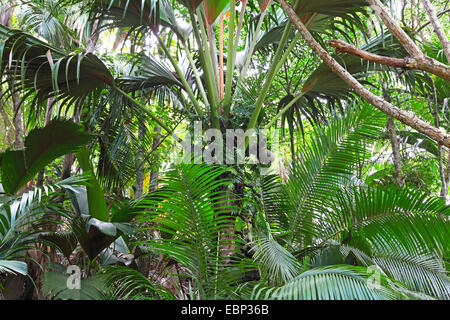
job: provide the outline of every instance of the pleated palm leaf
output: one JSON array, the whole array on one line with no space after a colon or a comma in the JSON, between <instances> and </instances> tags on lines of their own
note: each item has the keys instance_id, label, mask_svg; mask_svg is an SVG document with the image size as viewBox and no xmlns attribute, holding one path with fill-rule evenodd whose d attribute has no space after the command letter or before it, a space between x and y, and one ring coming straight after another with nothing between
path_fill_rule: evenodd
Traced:
<instances>
[{"instance_id":1,"label":"pleated palm leaf","mask_svg":"<svg viewBox=\"0 0 450 320\"><path fill-rule=\"evenodd\" d=\"M111 288L111 296L115 299L138 300L142 300L146 299L151 300L159 299L174 300L175 298L167 289L163 288L152 280L150 277L146 277L138 271L130 268L117 266L105 268L104 276L106 285Z\"/></svg>"},{"instance_id":2,"label":"pleated palm leaf","mask_svg":"<svg viewBox=\"0 0 450 320\"><path fill-rule=\"evenodd\" d=\"M95 55L88 53L71 54L50 45L45 42L23 32L9 29L1 25L0 32L1 45L0 46L1 74L13 79L15 83L10 87L9 94L14 93L21 94L23 102L27 98L32 100L31 107L39 113L39 106L50 97L60 101L62 105L71 104L80 105L89 94L106 84L110 86L114 86L114 78L106 67Z\"/></svg>"},{"instance_id":3,"label":"pleated palm leaf","mask_svg":"<svg viewBox=\"0 0 450 320\"><path fill-rule=\"evenodd\" d=\"M363 156L369 146L365 143L364 138L369 140L377 136L385 125L385 116L370 107L364 106L361 110L353 109L347 110L346 116L335 116L329 120L329 125L323 129L319 128L315 129L311 142L302 147L292 165L291 174L283 195L278 192L278 202L266 204L274 209L278 206L287 206L280 211L274 210L275 218L283 230L289 231L289 237L303 242L308 234L314 236L314 229L320 227L312 222L312 217L302 214L307 212L312 213L323 205L335 193L341 191L342 186L350 183L356 164Z\"/></svg>"},{"instance_id":4,"label":"pleated palm leaf","mask_svg":"<svg viewBox=\"0 0 450 320\"><path fill-rule=\"evenodd\" d=\"M7 77L5 81L14 81L8 90L3 94L7 96L13 93L21 94L22 102L27 99L31 99L30 109L38 115L48 98L52 98L59 102L61 112L65 106L67 113L69 105L81 109L88 96L91 100L90 106L101 97L101 90L107 87L116 94L121 96L127 103L132 105L157 123L168 132L172 133L171 129L162 122L142 105L117 86L114 77L104 63L95 55L91 53L68 53L52 46L37 38L20 31L9 29L0 25L0 74Z\"/></svg>"},{"instance_id":5,"label":"pleated palm leaf","mask_svg":"<svg viewBox=\"0 0 450 320\"><path fill-rule=\"evenodd\" d=\"M357 250L342 250L344 255L352 253L359 262L366 265L376 265L387 275L405 285L409 290L439 299L450 299L450 280L447 276L443 260L450 249L449 208L440 198L434 198L420 192L406 189L399 190L395 188L385 190L361 187L348 189L335 197L336 209L326 213L323 220L324 234L319 237L325 240L333 240Z\"/></svg>"},{"instance_id":6,"label":"pleated palm leaf","mask_svg":"<svg viewBox=\"0 0 450 320\"><path fill-rule=\"evenodd\" d=\"M180 27L177 22L173 8L168 0L97 0L93 1L77 0L67 0L72 4L81 2L86 11L90 13L90 19L94 20L98 19L105 22L101 27L100 30L115 28L128 28L128 35L132 32L144 33L149 29L154 32L158 32L160 27L168 27L183 39L185 33Z\"/></svg>"}]
</instances>

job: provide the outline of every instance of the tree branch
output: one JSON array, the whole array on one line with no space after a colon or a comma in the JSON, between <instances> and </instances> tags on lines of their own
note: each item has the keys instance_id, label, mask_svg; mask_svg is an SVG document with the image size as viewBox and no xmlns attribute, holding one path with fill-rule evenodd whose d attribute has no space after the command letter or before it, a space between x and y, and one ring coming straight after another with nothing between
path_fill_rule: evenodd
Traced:
<instances>
[{"instance_id":1,"label":"tree branch","mask_svg":"<svg viewBox=\"0 0 450 320\"><path fill-rule=\"evenodd\" d=\"M398 68L422 70L432 73L446 80L450 80L450 67L440 64L437 65L432 61L426 57L419 59L413 57L399 58L388 57L375 54L366 51L358 48L341 40L333 39L329 41L330 46L335 47L340 52L345 52L359 57L365 60Z\"/></svg>"},{"instance_id":2,"label":"tree branch","mask_svg":"<svg viewBox=\"0 0 450 320\"><path fill-rule=\"evenodd\" d=\"M367 0L371 7L384 23L386 26L402 45L405 49L416 61L416 67L420 65L423 70L434 74L444 79L449 79L450 75L450 68L444 64L423 54L414 42L390 15L382 3L378 0Z\"/></svg>"},{"instance_id":3,"label":"tree branch","mask_svg":"<svg viewBox=\"0 0 450 320\"><path fill-rule=\"evenodd\" d=\"M444 50L444 52L448 62L450 63L450 45L445 32L444 31L438 19L435 9L428 0L422 0L422 3L425 10L427 14L435 32L438 38L441 43Z\"/></svg>"}]
</instances>

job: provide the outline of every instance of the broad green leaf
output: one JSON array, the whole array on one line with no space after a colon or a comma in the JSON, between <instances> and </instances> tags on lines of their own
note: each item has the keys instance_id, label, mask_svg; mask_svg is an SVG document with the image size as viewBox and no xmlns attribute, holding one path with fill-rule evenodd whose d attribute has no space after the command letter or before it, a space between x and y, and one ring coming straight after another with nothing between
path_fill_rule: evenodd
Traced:
<instances>
[{"instance_id":1,"label":"broad green leaf","mask_svg":"<svg viewBox=\"0 0 450 320\"><path fill-rule=\"evenodd\" d=\"M25 147L23 150L7 151L0 155L0 160L1 180L6 193L14 194L20 189L29 181L34 178L37 173L47 165L57 158L64 155L75 151L80 147L88 143L93 137L90 133L86 132L81 126L66 120L53 120L45 127L32 130L25 140Z\"/></svg>"},{"instance_id":2,"label":"broad green leaf","mask_svg":"<svg viewBox=\"0 0 450 320\"><path fill-rule=\"evenodd\" d=\"M71 300L104 300L106 290L103 278L100 274L81 279L81 271L78 276L76 273L71 275L67 272L65 267L56 263L46 264L46 268L52 270L44 273L43 276L42 289L45 296L52 299ZM79 288L76 287L77 283L75 279L79 276ZM68 284L73 285L73 288L68 286Z\"/></svg>"},{"instance_id":3,"label":"broad green leaf","mask_svg":"<svg viewBox=\"0 0 450 320\"><path fill-rule=\"evenodd\" d=\"M86 148L81 148L77 153L77 158L79 162L80 166L84 172L91 172L90 184L87 188L87 194L89 213L92 217L105 222L109 222L109 211L105 199L104 192L101 187L98 181L93 173L93 168L89 158L89 150Z\"/></svg>"},{"instance_id":4,"label":"broad green leaf","mask_svg":"<svg viewBox=\"0 0 450 320\"><path fill-rule=\"evenodd\" d=\"M99 220L95 218L91 218L88 223L89 223L89 225L97 227L101 232L105 234L113 237L116 236L117 232L117 230L116 226L112 223L108 222L104 222Z\"/></svg>"}]
</instances>

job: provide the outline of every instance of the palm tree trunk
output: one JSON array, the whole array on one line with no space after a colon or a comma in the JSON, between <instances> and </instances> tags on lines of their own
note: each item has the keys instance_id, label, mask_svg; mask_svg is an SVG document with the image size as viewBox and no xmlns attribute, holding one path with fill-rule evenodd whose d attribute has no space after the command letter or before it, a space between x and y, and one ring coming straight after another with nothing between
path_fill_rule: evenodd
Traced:
<instances>
[{"instance_id":1,"label":"palm tree trunk","mask_svg":"<svg viewBox=\"0 0 450 320\"><path fill-rule=\"evenodd\" d=\"M14 117L15 139L15 148L18 149L23 149L24 147L24 132L23 115L21 109L20 101L20 97L16 94L13 94L12 96L14 108Z\"/></svg>"},{"instance_id":2,"label":"palm tree trunk","mask_svg":"<svg viewBox=\"0 0 450 320\"><path fill-rule=\"evenodd\" d=\"M99 20L95 20L93 24L91 35L91 36L88 41L86 49L86 52L91 53L93 53L97 45L99 38L99 32L97 32L99 27Z\"/></svg>"},{"instance_id":3,"label":"palm tree trunk","mask_svg":"<svg viewBox=\"0 0 450 320\"><path fill-rule=\"evenodd\" d=\"M2 99L0 99L0 111L2 115L5 127L5 128L9 128L11 130L6 130L5 134L6 134L8 145L8 147L12 147L14 144L14 138L13 133L10 132L14 130L14 126L11 121L5 109L5 105Z\"/></svg>"},{"instance_id":4,"label":"palm tree trunk","mask_svg":"<svg viewBox=\"0 0 450 320\"><path fill-rule=\"evenodd\" d=\"M46 114L45 115L44 126L45 126L51 121L53 108L54 100L53 98L49 98L47 102ZM44 180L44 176L45 170L43 169L38 173L37 182L37 186L39 187L43 186Z\"/></svg>"},{"instance_id":5,"label":"palm tree trunk","mask_svg":"<svg viewBox=\"0 0 450 320\"><path fill-rule=\"evenodd\" d=\"M447 198L448 194L449 185L450 173L450 150L447 150L448 155L447 160L447 164L444 173L444 177L445 185L442 185L441 190L441 197L446 198Z\"/></svg>"},{"instance_id":6,"label":"palm tree trunk","mask_svg":"<svg viewBox=\"0 0 450 320\"><path fill-rule=\"evenodd\" d=\"M0 10L0 24L10 28L12 27L12 18L14 11L16 3L16 1L15 0L11 0L8 5L3 5Z\"/></svg>"},{"instance_id":7,"label":"palm tree trunk","mask_svg":"<svg viewBox=\"0 0 450 320\"><path fill-rule=\"evenodd\" d=\"M405 179L402 170L401 158L400 153L400 145L396 130L395 124L393 118L389 117L387 124L388 133L391 143L393 156L393 160L395 172L395 176L397 184L401 187L405 185Z\"/></svg>"},{"instance_id":8,"label":"palm tree trunk","mask_svg":"<svg viewBox=\"0 0 450 320\"><path fill-rule=\"evenodd\" d=\"M231 261L232 256L234 256L236 247L235 241L236 225L236 218L233 214L232 206L233 206L235 201L235 196L231 190L230 191L227 186L226 189L221 190L225 196L226 202L220 204L221 209L222 213L220 215L224 217L223 221L224 225L219 235L219 252L225 263L227 263Z\"/></svg>"},{"instance_id":9,"label":"palm tree trunk","mask_svg":"<svg viewBox=\"0 0 450 320\"><path fill-rule=\"evenodd\" d=\"M160 144L161 142L161 137L160 133L161 131L161 127L157 126L154 130L155 133L157 133L153 139L152 146L152 150L153 154L150 160L151 166L152 164L152 169L150 175L149 189L148 191L149 193L154 191L157 189L159 174L159 158L160 158L159 154L156 150Z\"/></svg>"},{"instance_id":10,"label":"palm tree trunk","mask_svg":"<svg viewBox=\"0 0 450 320\"><path fill-rule=\"evenodd\" d=\"M136 179L134 187L134 192L135 198L139 198L143 195L144 179L144 170L143 155L144 151L142 147L140 150L140 154L136 155L136 159L138 166L136 169ZM142 123L139 124L138 133L138 138L140 141L143 139L145 132L145 125Z\"/></svg>"},{"instance_id":11,"label":"palm tree trunk","mask_svg":"<svg viewBox=\"0 0 450 320\"><path fill-rule=\"evenodd\" d=\"M389 137L391 144L395 174L395 178L397 183L399 187L403 187L405 183L405 179L403 174L402 167L400 151L400 143L398 137L394 120L392 117L389 117L386 125ZM387 88L386 89L385 84L383 84L383 96L386 101L391 102L391 98Z\"/></svg>"}]
</instances>

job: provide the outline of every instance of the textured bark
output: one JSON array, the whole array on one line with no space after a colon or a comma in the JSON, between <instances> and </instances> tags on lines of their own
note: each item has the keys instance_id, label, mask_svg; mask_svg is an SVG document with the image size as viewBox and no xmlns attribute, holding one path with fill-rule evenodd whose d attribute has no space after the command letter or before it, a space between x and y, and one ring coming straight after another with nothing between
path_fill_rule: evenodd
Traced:
<instances>
[{"instance_id":1,"label":"textured bark","mask_svg":"<svg viewBox=\"0 0 450 320\"><path fill-rule=\"evenodd\" d=\"M400 143L397 134L394 120L391 116L387 122L387 126L389 138L390 138L393 156L393 161L395 172L395 176L397 184L401 187L405 185L405 180L402 169L400 150Z\"/></svg>"},{"instance_id":2,"label":"textured bark","mask_svg":"<svg viewBox=\"0 0 450 320\"><path fill-rule=\"evenodd\" d=\"M17 94L13 94L12 97L14 109L14 114L15 116L13 120L14 127L15 131L15 135L14 140L16 149L23 148L24 144L23 137L23 118L22 113L20 109L20 99ZM12 18L16 5L16 1L9 1L8 5L4 4L0 10L0 24L12 29Z\"/></svg>"},{"instance_id":3,"label":"textured bark","mask_svg":"<svg viewBox=\"0 0 450 320\"><path fill-rule=\"evenodd\" d=\"M161 127L157 127L153 130L157 133L156 135L153 139L152 146L152 152L154 152L150 160L150 164L151 163L153 168L150 173L149 192L153 192L157 189L159 174L159 155L156 151L161 142L161 137L160 133L161 131Z\"/></svg>"},{"instance_id":4,"label":"textured bark","mask_svg":"<svg viewBox=\"0 0 450 320\"><path fill-rule=\"evenodd\" d=\"M6 132L5 132L7 139L8 143L8 147L12 147L14 144L14 126L10 119L10 118L7 112L6 112L4 103L2 99L0 99L0 111L4 122L5 128L6 129L7 128Z\"/></svg>"},{"instance_id":5,"label":"textured bark","mask_svg":"<svg viewBox=\"0 0 450 320\"><path fill-rule=\"evenodd\" d=\"M402 45L415 61L415 65L414 69L420 66L426 71L434 74L448 80L450 71L449 67L442 63L423 54L414 42L389 14L389 13L382 3L378 0L367 0L371 7L384 23L386 26Z\"/></svg>"},{"instance_id":6,"label":"textured bark","mask_svg":"<svg viewBox=\"0 0 450 320\"><path fill-rule=\"evenodd\" d=\"M9 1L8 5L4 4L0 10L0 24L10 28L12 27L12 18L14 11L16 3L16 1L15 0L13 1Z\"/></svg>"},{"instance_id":7,"label":"textured bark","mask_svg":"<svg viewBox=\"0 0 450 320\"><path fill-rule=\"evenodd\" d=\"M20 149L24 148L24 134L23 119L23 115L21 109L20 101L20 97L15 94L13 94L12 99L13 99L14 111L15 116L14 117L15 139L15 147L16 149Z\"/></svg>"},{"instance_id":8,"label":"textured bark","mask_svg":"<svg viewBox=\"0 0 450 320\"><path fill-rule=\"evenodd\" d=\"M428 0L422 0L423 7L424 7L427 14L435 32L438 38L441 43L448 62L450 63L450 46L449 41L444 30L443 29L438 19L435 9L432 5Z\"/></svg>"},{"instance_id":9,"label":"textured bark","mask_svg":"<svg viewBox=\"0 0 450 320\"><path fill-rule=\"evenodd\" d=\"M138 166L136 169L136 179L134 187L134 192L135 198L138 198L142 196L144 192L143 188L144 186L144 170L143 155L144 151L141 147L140 154L136 155L136 160L138 164ZM145 132L145 125L141 123L139 124L138 133L138 139L141 140L143 139Z\"/></svg>"},{"instance_id":10,"label":"textured bark","mask_svg":"<svg viewBox=\"0 0 450 320\"><path fill-rule=\"evenodd\" d=\"M91 36L88 41L86 49L86 52L91 53L93 53L97 45L99 38L100 33L96 31L98 31L99 24L99 20L96 20L93 24L93 26Z\"/></svg>"},{"instance_id":11,"label":"textured bark","mask_svg":"<svg viewBox=\"0 0 450 320\"><path fill-rule=\"evenodd\" d=\"M358 94L365 100L380 110L434 140L450 148L450 136L420 119L413 113L401 109L384 100L384 99L374 94L365 88L344 68L325 50L321 46L312 36L308 30L285 0L279 0L279 2L289 17L292 23L294 24L305 40L315 53L319 55L326 64L340 77Z\"/></svg>"},{"instance_id":12,"label":"textured bark","mask_svg":"<svg viewBox=\"0 0 450 320\"><path fill-rule=\"evenodd\" d=\"M444 172L445 186L444 185L441 189L441 195L442 197L446 197L448 196L448 192L450 176L450 150L447 150L448 154L447 155L447 164Z\"/></svg>"},{"instance_id":13,"label":"textured bark","mask_svg":"<svg viewBox=\"0 0 450 320\"><path fill-rule=\"evenodd\" d=\"M45 126L51 121L52 115L53 110L54 100L53 98L49 98L47 102L46 114L45 115L44 126ZM43 168L38 174L37 181L37 186L39 187L43 186L44 181L44 177L45 171Z\"/></svg>"},{"instance_id":14,"label":"textured bark","mask_svg":"<svg viewBox=\"0 0 450 320\"><path fill-rule=\"evenodd\" d=\"M434 60L427 57L417 58L412 57L400 58L395 58L378 55L360 49L341 40L336 40L334 39L329 41L330 46L335 47L338 52L345 52L359 57L365 60L398 68L422 70L432 73L446 80L450 80L450 67L442 64L435 64Z\"/></svg>"},{"instance_id":15,"label":"textured bark","mask_svg":"<svg viewBox=\"0 0 450 320\"><path fill-rule=\"evenodd\" d=\"M414 42L406 33L397 23L391 16L390 14L383 4L378 0L367 0L371 7L375 12L378 17L383 21L386 26L391 32L398 40L406 50L412 57L418 57L423 56L423 54Z\"/></svg>"},{"instance_id":16,"label":"textured bark","mask_svg":"<svg viewBox=\"0 0 450 320\"><path fill-rule=\"evenodd\" d=\"M223 187L220 191L224 196L226 200L226 203L220 203L221 211L222 211L220 215L224 217L223 221L223 225L219 237L219 243L220 241L219 251L221 256L224 259L225 263L229 263L231 259L235 254L236 248L236 218L233 214L232 208L236 201L236 198L232 191L227 188L229 187Z\"/></svg>"}]
</instances>

